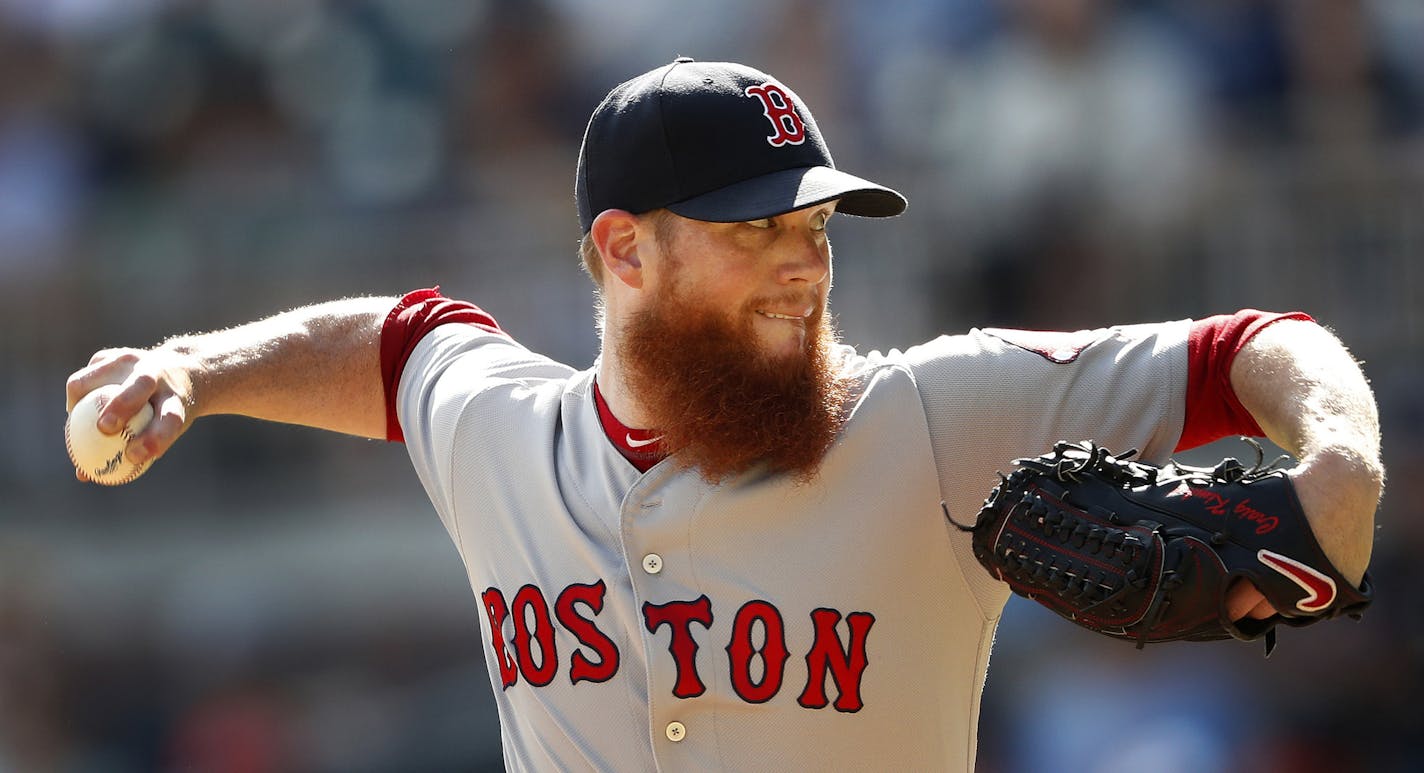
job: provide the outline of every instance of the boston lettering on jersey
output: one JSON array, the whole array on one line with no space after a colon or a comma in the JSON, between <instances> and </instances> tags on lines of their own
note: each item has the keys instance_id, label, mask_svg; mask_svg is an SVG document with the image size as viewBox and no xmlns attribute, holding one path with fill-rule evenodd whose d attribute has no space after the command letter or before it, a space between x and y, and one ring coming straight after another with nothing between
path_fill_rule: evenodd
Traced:
<instances>
[{"instance_id":1,"label":"boston lettering on jersey","mask_svg":"<svg viewBox=\"0 0 1424 773\"><path fill-rule=\"evenodd\" d=\"M558 593L551 608L543 591L533 584L520 587L509 601L499 588L490 587L480 595L493 634L490 642L504 690L514 686L521 677L531 686L543 687L554 681L560 667L554 620L580 643L567 661L570 683L607 681L618 673L621 654L613 640L596 626L595 618L603 609L606 584L601 580L591 584L571 584ZM867 666L866 642L875 618L870 613L818 608L810 612L814 631L813 643L805 656L806 680L797 702L805 708L820 709L832 704L837 711L852 713L862 709L861 680ZM766 600L753 600L742 605L735 615L725 651L731 684L739 697L749 703L765 703L778 694L784 684L790 652L786 643L784 618L779 608ZM643 605L642 616L646 630L656 635L664 626L670 631L668 651L678 675L671 694L680 699L696 698L707 690L695 662L699 647L693 628L710 629L714 619L713 603L705 594L696 599ZM839 691L833 703L825 687L828 675ZM513 636L508 642L501 633L507 619L512 624ZM761 656L760 678L754 673L753 660ZM844 619L848 640L841 638L841 624Z\"/></svg>"}]
</instances>

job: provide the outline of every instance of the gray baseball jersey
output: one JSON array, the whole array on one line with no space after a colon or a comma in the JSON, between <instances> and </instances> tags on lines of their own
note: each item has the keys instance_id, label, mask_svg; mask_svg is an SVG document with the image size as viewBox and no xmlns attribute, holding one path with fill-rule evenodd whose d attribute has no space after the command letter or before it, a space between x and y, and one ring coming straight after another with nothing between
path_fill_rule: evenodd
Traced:
<instances>
[{"instance_id":1,"label":"gray baseball jersey","mask_svg":"<svg viewBox=\"0 0 1424 773\"><path fill-rule=\"evenodd\" d=\"M1060 335L988 330L942 337L903 352L861 355L845 347L845 369L856 384L854 410L812 485L752 472L715 486L665 460L642 474L617 450L600 425L593 392L594 370L579 371L534 353L502 334L467 323L438 325L414 346L398 381L397 414L415 468L463 560L478 599L485 654L500 716L506 763L511 770L782 770L793 769L972 770L979 705L996 624L1009 592L973 559L967 538L946 522L941 502L958 522L971 522L986 493L1012 458L1040 453L1059 439L1094 439L1114 449L1140 448L1147 460L1164 461L1182 432L1189 321Z\"/></svg>"}]
</instances>

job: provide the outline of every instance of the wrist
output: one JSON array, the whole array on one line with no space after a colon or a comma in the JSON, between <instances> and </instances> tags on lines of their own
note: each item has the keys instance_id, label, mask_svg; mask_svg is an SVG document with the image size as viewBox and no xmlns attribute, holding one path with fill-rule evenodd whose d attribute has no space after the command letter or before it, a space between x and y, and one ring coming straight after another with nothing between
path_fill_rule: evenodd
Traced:
<instances>
[{"instance_id":1,"label":"wrist","mask_svg":"<svg viewBox=\"0 0 1424 773\"><path fill-rule=\"evenodd\" d=\"M1308 453L1290 473L1297 495L1317 541L1326 555L1341 573L1357 586L1369 563L1374 539L1374 517L1383 488L1384 470L1377 454L1346 446L1327 446Z\"/></svg>"},{"instance_id":2,"label":"wrist","mask_svg":"<svg viewBox=\"0 0 1424 773\"><path fill-rule=\"evenodd\" d=\"M164 378L172 392L182 401L189 424L201 416L216 412L204 408L212 401L205 399L209 380L204 377L205 370L203 358L191 339L186 337L167 340L153 351L161 357Z\"/></svg>"}]
</instances>

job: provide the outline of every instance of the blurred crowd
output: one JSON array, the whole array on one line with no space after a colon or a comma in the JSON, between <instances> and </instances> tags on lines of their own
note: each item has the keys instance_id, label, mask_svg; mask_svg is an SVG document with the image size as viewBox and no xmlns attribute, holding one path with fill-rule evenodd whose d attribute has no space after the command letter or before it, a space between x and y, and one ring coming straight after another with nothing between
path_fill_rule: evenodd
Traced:
<instances>
[{"instance_id":1,"label":"blurred crowd","mask_svg":"<svg viewBox=\"0 0 1424 773\"><path fill-rule=\"evenodd\" d=\"M63 378L103 346L148 346L174 333L223 327L301 304L352 294L395 294L432 284L485 306L521 342L583 368L596 356L590 285L577 266L572 174L585 119L612 84L681 55L742 61L778 75L811 106L840 166L906 192L910 211L887 224L838 219L835 308L847 341L866 348L899 347L980 325L1065 329L1257 309L1305 309L1339 332L1363 361L1381 400L1389 476L1373 570L1380 597L1365 620L1286 632L1270 661L1248 644L1185 645L1141 651L1083 634L1029 604L1010 602L990 671L980 738L982 771L1414 771L1424 730L1411 698L1424 683L1424 607L1406 600L1424 578L1411 550L1424 547L1424 490L1424 5L1415 0L894 0L0 0L0 417L10 441L0 446L0 771L381 771L497 769L501 757L474 604L460 566L399 447L229 419L208 419L142 480L116 491L75 484L60 441ZM1250 453L1228 443L1200 456Z\"/></svg>"}]
</instances>

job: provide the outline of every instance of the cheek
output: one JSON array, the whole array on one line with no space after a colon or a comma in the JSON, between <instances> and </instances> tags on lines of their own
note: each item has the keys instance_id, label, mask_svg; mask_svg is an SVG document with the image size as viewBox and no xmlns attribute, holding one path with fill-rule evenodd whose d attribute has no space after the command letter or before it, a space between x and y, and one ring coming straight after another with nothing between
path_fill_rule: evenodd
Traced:
<instances>
[{"instance_id":1,"label":"cheek","mask_svg":"<svg viewBox=\"0 0 1424 773\"><path fill-rule=\"evenodd\" d=\"M701 239L686 241L671 255L660 281L664 290L674 290L678 296L704 307L718 309L727 314L733 314L752 304L755 295L767 289L766 269L759 258L761 250L736 244L734 239L723 240Z\"/></svg>"},{"instance_id":2,"label":"cheek","mask_svg":"<svg viewBox=\"0 0 1424 773\"><path fill-rule=\"evenodd\" d=\"M759 286L752 277L732 266L722 266L719 270L703 273L699 276L680 278L679 286L685 295L698 298L704 305L730 313L742 309L752 302L755 289Z\"/></svg>"},{"instance_id":3,"label":"cheek","mask_svg":"<svg viewBox=\"0 0 1424 773\"><path fill-rule=\"evenodd\" d=\"M691 309L714 309L726 307L725 293L717 281L704 277L684 272L679 274L674 280L662 286L662 297L673 299L681 306Z\"/></svg>"}]
</instances>

